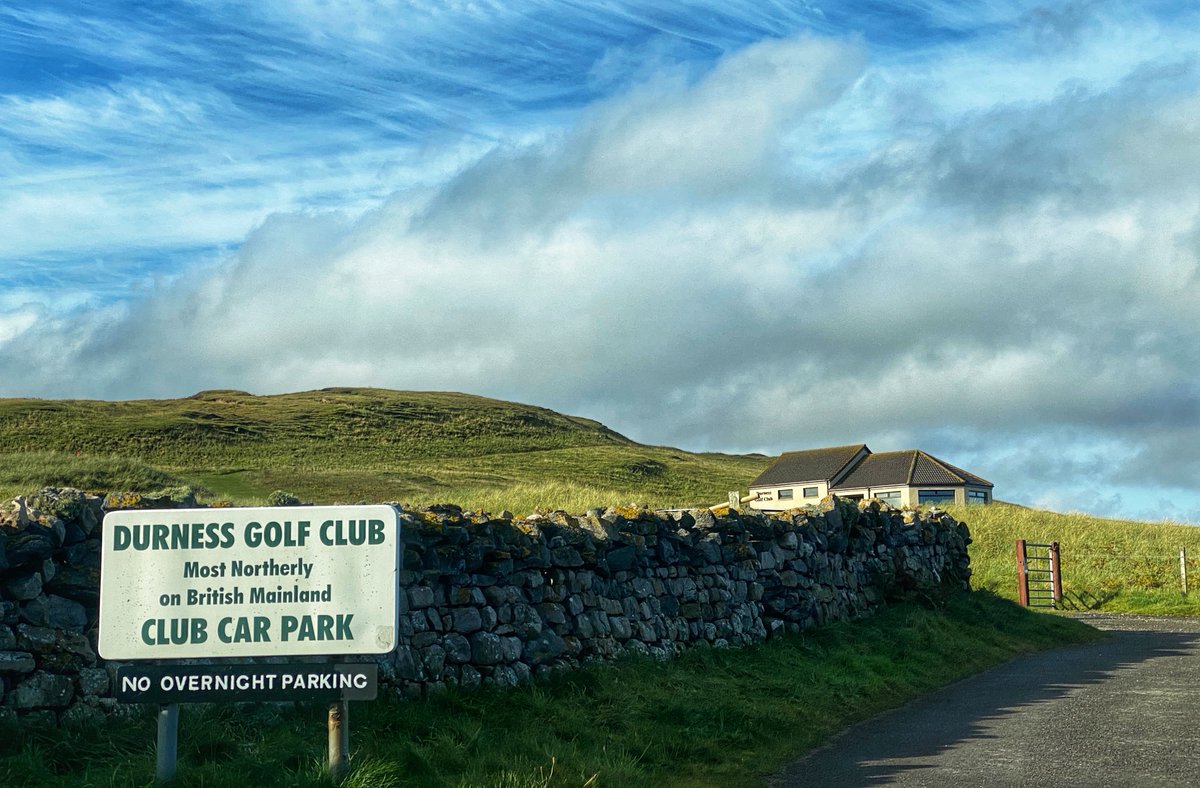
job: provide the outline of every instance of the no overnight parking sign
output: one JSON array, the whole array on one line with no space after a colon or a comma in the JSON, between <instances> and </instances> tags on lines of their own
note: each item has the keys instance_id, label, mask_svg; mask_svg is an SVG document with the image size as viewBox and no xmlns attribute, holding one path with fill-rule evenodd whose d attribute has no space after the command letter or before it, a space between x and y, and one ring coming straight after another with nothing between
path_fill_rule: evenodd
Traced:
<instances>
[{"instance_id":1,"label":"no overnight parking sign","mask_svg":"<svg viewBox=\"0 0 1200 788\"><path fill-rule=\"evenodd\" d=\"M398 513L389 505L363 506L181 509L112 511L104 517L100 592L99 655L116 660L387 653L395 648L396 638L400 529Z\"/></svg>"}]
</instances>

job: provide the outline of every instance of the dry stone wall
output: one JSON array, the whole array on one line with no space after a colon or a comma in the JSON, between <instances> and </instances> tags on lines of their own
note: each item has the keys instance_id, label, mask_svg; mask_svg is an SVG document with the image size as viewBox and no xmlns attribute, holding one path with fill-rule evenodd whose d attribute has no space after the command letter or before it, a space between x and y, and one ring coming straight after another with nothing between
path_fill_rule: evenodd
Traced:
<instances>
[{"instance_id":1,"label":"dry stone wall","mask_svg":"<svg viewBox=\"0 0 1200 788\"><path fill-rule=\"evenodd\" d=\"M969 588L968 530L947 515L892 511L877 501L856 503L830 498L817 509L770 515L759 513L715 516L707 510L661 513L635 508L616 508L575 516L562 512L518 518L471 513L449 505L418 509L399 507L405 547L400 582L399 648L377 658L382 682L408 697L447 686L516 685L538 675L631 653L666 659L688 648L745 645L828 622L862 616L895 597ZM131 495L88 496L77 491L49 489L11 503L0 516L0 716L30 716L51 721L88 720L116 708L110 693L115 666L96 657L101 522L106 511L121 508L171 508L196 504Z\"/></svg>"}]
</instances>

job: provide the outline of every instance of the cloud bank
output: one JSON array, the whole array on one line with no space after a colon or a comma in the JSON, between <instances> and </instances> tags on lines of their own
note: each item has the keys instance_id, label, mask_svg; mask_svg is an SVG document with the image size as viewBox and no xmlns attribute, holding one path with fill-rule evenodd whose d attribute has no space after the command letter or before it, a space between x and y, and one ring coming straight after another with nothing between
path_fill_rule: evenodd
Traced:
<instances>
[{"instance_id":1,"label":"cloud bank","mask_svg":"<svg viewBox=\"0 0 1200 788\"><path fill-rule=\"evenodd\" d=\"M461 390L540 404L599 419L639 440L702 449L764 452L863 441L876 450L922 447L994 481L999 497L1062 508L1200 522L1200 182L1200 79L1196 29L1100 3L1016 13L982 40L954 34L902 55L869 36L798 34L731 47L704 68L641 50L635 65L613 48L595 62L595 79L611 86L613 69L630 76L540 126L519 125L489 141L445 139L429 152L437 164L366 210L281 210L263 219L235 250L158 275L137 295L58 314L15 296L0 302L0 392L5 395L167 397L226 385L264 393L339 385ZM371 57L389 32L343 15L325 34L360 40ZM113 101L147 103L180 123L204 110L131 90ZM163 221L187 224L191 206L170 206ZM95 122L46 109L57 124ZM299 4L304 14L332 13L328 4Z\"/></svg>"}]
</instances>

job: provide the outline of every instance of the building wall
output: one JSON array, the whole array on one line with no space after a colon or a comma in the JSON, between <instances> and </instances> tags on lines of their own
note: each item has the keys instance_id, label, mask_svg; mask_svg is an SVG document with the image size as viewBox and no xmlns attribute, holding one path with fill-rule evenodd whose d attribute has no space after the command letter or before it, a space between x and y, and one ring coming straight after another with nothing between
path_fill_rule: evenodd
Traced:
<instances>
[{"instance_id":1,"label":"building wall","mask_svg":"<svg viewBox=\"0 0 1200 788\"><path fill-rule=\"evenodd\" d=\"M750 508L759 511L785 511L789 509L817 504L828 494L829 486L826 481L813 481L788 485L781 485L754 487L749 488L749 494L764 493L770 495L770 499L763 499L750 502ZM789 500L779 498L778 492L785 489L793 489L793 498ZM814 497L805 498L802 491L807 487L817 487L817 493Z\"/></svg>"},{"instance_id":2,"label":"building wall","mask_svg":"<svg viewBox=\"0 0 1200 788\"><path fill-rule=\"evenodd\" d=\"M820 512L772 516L754 512L717 517L707 510L665 514L624 507L577 517L563 512L525 519L471 514L452 506L400 510L404 563L399 579L399 646L377 660L384 686L411 696L449 686L516 685L538 675L624 654L671 656L689 648L749 644L780 634L867 614L909 588L969 588L968 532L951 517L892 512L830 499ZM119 508L174 508L175 503L132 495L91 496L50 489L30 501L19 499L0 513L0 716L20 715L49 722L98 718L116 707L109 690L117 666L96 656L101 519L106 511Z\"/></svg>"},{"instance_id":3,"label":"building wall","mask_svg":"<svg viewBox=\"0 0 1200 788\"><path fill-rule=\"evenodd\" d=\"M954 494L953 503L963 505L968 503L968 491L975 490L986 493L989 504L992 500L992 489L983 486L923 485L918 486L900 485L886 485L877 487L847 488L837 490L835 494L842 497L861 496L865 498L874 498L885 492L900 491L900 498L895 507L908 506L915 507L919 505L919 495L922 490L952 490ZM827 494L828 484L810 482L803 485L794 485L796 497L792 500L779 500L775 494L771 500L755 501L750 504L754 510L766 512L781 512L818 503L820 499L804 499L800 494L802 487L820 485L821 497ZM753 493L761 489L774 493L788 485L779 485L765 488L751 488L749 492Z\"/></svg>"}]
</instances>

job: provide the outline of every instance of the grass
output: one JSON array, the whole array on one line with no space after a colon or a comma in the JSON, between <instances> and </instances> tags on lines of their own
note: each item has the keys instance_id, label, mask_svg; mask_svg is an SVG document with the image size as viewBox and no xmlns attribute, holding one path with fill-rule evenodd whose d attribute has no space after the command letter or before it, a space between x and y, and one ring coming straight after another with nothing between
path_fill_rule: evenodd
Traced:
<instances>
[{"instance_id":1,"label":"grass","mask_svg":"<svg viewBox=\"0 0 1200 788\"><path fill-rule=\"evenodd\" d=\"M151 493L170 488L196 487L203 500L260 506L277 489L315 503L398 501L417 505L452 502L470 509L525 515L538 509L584 509L631 503L670 507L721 503L730 489L742 489L771 462L760 455L703 454L638 444L594 421L540 408L462 394L338 388L267 397L220 389L181 399L116 402L69 400L0 399L0 497L29 493L43 486L71 486L95 492L124 491ZM1178 550L1187 547L1191 572L1200 586L1200 529L1036 511L1006 504L951 510L971 525L975 543L971 549L975 584L1014 599L1016 595L1013 543L1016 539L1061 543L1066 590L1114 597L1104 609L1134 612L1200 615L1200 592L1184 599L1178 591Z\"/></svg>"},{"instance_id":2,"label":"grass","mask_svg":"<svg viewBox=\"0 0 1200 788\"><path fill-rule=\"evenodd\" d=\"M351 741L356 768L346 786L568 786L597 785L750 786L842 728L931 689L1030 651L1100 636L1076 621L1024 611L986 592L954 595L940 611L904 603L867 618L740 650L696 650L666 664L636 659L575 671L511 691L452 691L418 701L381 700L351 706ZM185 707L180 726L180 786L267 785L328 786L322 773L324 711L318 707L228 706ZM0 783L11 786L149 785L154 772L154 717L147 711L127 721L82 728L16 727L0 732Z\"/></svg>"},{"instance_id":3,"label":"grass","mask_svg":"<svg viewBox=\"0 0 1200 788\"><path fill-rule=\"evenodd\" d=\"M78 455L59 451L20 452L0 452L0 490L13 495L31 492L45 486L70 486L97 491L124 490L149 491L185 485L183 478L135 460L117 456Z\"/></svg>"},{"instance_id":4,"label":"grass","mask_svg":"<svg viewBox=\"0 0 1200 788\"><path fill-rule=\"evenodd\" d=\"M347 785L758 785L762 777L853 721L1020 653L1095 636L1094 631L1067 619L1027 613L985 591L952 599L943 611L902 604L873 617L742 650L694 652L668 664L632 660L575 672L507 693L455 691L413 703L387 699L354 706L351 726L356 768ZM214 391L179 400L123 402L0 400L0 495L27 493L46 485L143 492L191 486L238 504L261 504L278 488L317 503L394 500L422 504L450 501L477 510L516 512L561 508L575 511L621 503L675 506L722 502L729 489L741 489L770 463L766 457L702 454L637 444L595 422L538 408L457 394L331 389L263 398L235 391ZM1176 529L1128 523L1108 534L1104 523L1069 529L1070 517L997 506L954 512L972 524L976 583L1013 597L1011 545L1015 538L1062 541L1068 580L1100 591L1126 573L1142 585L1122 586L1121 603L1144 609L1166 603L1169 572L1158 564L1177 549ZM182 785L323 785L323 709L272 706L186 707L181 733ZM0 733L0 785L148 785L153 775L154 717L144 712L124 721L81 728L46 729L24 724ZM1082 561L1105 550L1123 554L1124 570L1112 562Z\"/></svg>"},{"instance_id":5,"label":"grass","mask_svg":"<svg viewBox=\"0 0 1200 788\"><path fill-rule=\"evenodd\" d=\"M768 465L768 457L694 453L638 444L591 420L560 414L546 409L461 394L368 389L329 389L263 397L232 391L209 391L184 399L117 402L0 399L0 495L12 496L46 485L73 486L86 490L146 492L186 484L210 490L210 498L250 505L261 503L274 490L283 489L316 503L394 500L417 504L453 501L469 506L526 513L539 506L598 505L637 502L663 507L721 502L729 489L741 488Z\"/></svg>"},{"instance_id":6,"label":"grass","mask_svg":"<svg viewBox=\"0 0 1200 788\"><path fill-rule=\"evenodd\" d=\"M948 507L949 514L967 523L973 540L970 550L973 586L991 590L1007 598L1016 599L1015 540L1020 539L1040 543L1060 542L1063 590L1074 593L1085 592L1098 596L1115 595L1101 609L1117 612L1200 616L1200 528L1176 524L1105 519L1081 514L1061 514L1004 504L994 504L984 507ZM1179 549L1185 548L1193 593L1182 597L1179 572Z\"/></svg>"}]
</instances>

